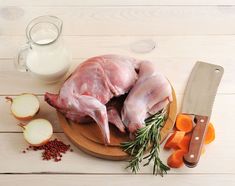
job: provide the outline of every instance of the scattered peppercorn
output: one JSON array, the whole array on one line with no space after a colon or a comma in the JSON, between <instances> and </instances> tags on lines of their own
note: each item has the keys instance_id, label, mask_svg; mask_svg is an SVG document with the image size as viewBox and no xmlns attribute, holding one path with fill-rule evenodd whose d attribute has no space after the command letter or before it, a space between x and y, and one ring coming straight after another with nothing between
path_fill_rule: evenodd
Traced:
<instances>
[{"instance_id":1,"label":"scattered peppercorn","mask_svg":"<svg viewBox=\"0 0 235 186\"><path fill-rule=\"evenodd\" d=\"M63 142L56 139L54 139L45 144L41 146L36 147L34 146L30 146L26 149L29 150L31 149L35 151L42 150L43 150L42 155L42 159L45 160L49 160L53 159L56 162L61 161L62 155L63 152L65 154L69 149L72 153L73 151L73 149L70 149L70 145L67 145L63 143ZM21 152L26 153L26 151L24 150Z\"/></svg>"}]
</instances>

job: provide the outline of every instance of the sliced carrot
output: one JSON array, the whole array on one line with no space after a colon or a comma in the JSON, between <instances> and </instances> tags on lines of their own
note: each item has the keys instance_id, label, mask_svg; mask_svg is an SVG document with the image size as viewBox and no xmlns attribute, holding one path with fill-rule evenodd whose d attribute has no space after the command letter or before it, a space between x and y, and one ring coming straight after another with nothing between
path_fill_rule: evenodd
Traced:
<instances>
[{"instance_id":1,"label":"sliced carrot","mask_svg":"<svg viewBox=\"0 0 235 186\"><path fill-rule=\"evenodd\" d=\"M187 133L192 131L193 127L193 125L192 118L190 116L182 114L180 114L177 116L176 123L176 127L179 131L183 131Z\"/></svg>"},{"instance_id":2,"label":"sliced carrot","mask_svg":"<svg viewBox=\"0 0 235 186\"><path fill-rule=\"evenodd\" d=\"M183 158L184 154L185 154L187 153L183 150L179 149L180 150L176 150L175 153L174 151L172 155L168 157L167 163L169 167L174 168L178 168L182 166L183 164Z\"/></svg>"},{"instance_id":3,"label":"sliced carrot","mask_svg":"<svg viewBox=\"0 0 235 186\"><path fill-rule=\"evenodd\" d=\"M209 123L207 130L207 133L206 134L204 143L207 144L212 143L210 142L214 141L215 137L215 130L213 125L211 124L213 123Z\"/></svg>"},{"instance_id":4,"label":"sliced carrot","mask_svg":"<svg viewBox=\"0 0 235 186\"><path fill-rule=\"evenodd\" d=\"M181 142L185 135L185 132L181 131L175 131L168 139L165 144L164 147L164 149L170 149L172 148L177 149L179 143Z\"/></svg>"},{"instance_id":5,"label":"sliced carrot","mask_svg":"<svg viewBox=\"0 0 235 186\"><path fill-rule=\"evenodd\" d=\"M164 149L170 149L171 147L170 146L170 142L171 142L175 135L176 131L167 139L167 140L164 146Z\"/></svg>"},{"instance_id":6,"label":"sliced carrot","mask_svg":"<svg viewBox=\"0 0 235 186\"><path fill-rule=\"evenodd\" d=\"M187 152L188 152L189 146L191 139L191 135L185 135L181 142L178 144L178 148Z\"/></svg>"}]
</instances>

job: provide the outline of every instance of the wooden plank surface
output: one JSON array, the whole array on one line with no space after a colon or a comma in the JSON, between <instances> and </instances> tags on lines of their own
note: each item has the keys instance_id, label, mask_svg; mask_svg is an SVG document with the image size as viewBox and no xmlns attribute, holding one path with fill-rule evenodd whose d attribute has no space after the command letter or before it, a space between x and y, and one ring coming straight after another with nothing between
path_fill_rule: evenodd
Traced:
<instances>
[{"instance_id":1,"label":"wooden plank surface","mask_svg":"<svg viewBox=\"0 0 235 186\"><path fill-rule=\"evenodd\" d=\"M192 5L200 6L205 5L235 5L235 4L234 0L172 0L141 0L104 0L100 1L94 0L85 0L87 1L81 0L66 0L68 1L60 0L39 0L41 1L35 0L0 0L0 4L6 6L17 6L15 5L22 6L56 6L54 7L61 6L134 6L146 6L158 5L165 6Z\"/></svg>"},{"instance_id":2,"label":"wooden plank surface","mask_svg":"<svg viewBox=\"0 0 235 186\"><path fill-rule=\"evenodd\" d=\"M89 7L76 7L72 6L68 7L56 7L52 6L44 7L11 6L7 7L2 6L0 9L0 23L1 27L0 32L1 35L23 35L25 32L25 27L29 21L38 16L51 14L60 17L64 22L64 34L67 35L147 35L145 34L152 35L156 34L161 35L201 35L205 34L212 35L222 35L235 34L235 6L155 6L141 6Z\"/></svg>"},{"instance_id":3,"label":"wooden plank surface","mask_svg":"<svg viewBox=\"0 0 235 186\"><path fill-rule=\"evenodd\" d=\"M106 185L124 185L128 184L143 185L234 185L235 181L235 147L233 131L235 126L233 122L234 115L232 111L235 106L235 55L234 50L235 36L235 0L158 0L104 0L100 1L92 0L55 0L0 0L0 185L59 185ZM18 73L14 67L14 58L21 45L25 43L25 27L31 19L43 14L52 14L61 18L64 22L63 38L72 56L71 71L80 63L89 57L102 54L113 53L154 61L155 65L169 78L177 93L178 105L180 106L187 79L194 64L198 60L205 61L221 65L225 68L225 73L217 94L211 119L216 129L216 141L206 147L206 153L201 157L200 164L194 169L183 168L170 171L169 175L162 179L151 175L151 167L145 167L138 175L132 176L129 171L125 170L126 162L115 162L97 159L82 152L73 146L74 152L68 152L59 163L41 161L40 152L29 152L25 154L21 152L27 145L23 138L21 130L17 125L18 121L13 118L9 110L9 104L5 102L5 95L17 95L23 92L31 92L40 96L41 110L38 116L48 119L52 122L54 130L54 136L69 144L70 142L61 131L54 109L48 106L43 100L44 91L57 92L61 83L51 85L40 83L26 73ZM151 39L157 42L156 48L152 52L144 54L134 53L130 48L131 44L142 39ZM165 162L170 153L162 150L161 155Z\"/></svg>"},{"instance_id":4,"label":"wooden plank surface","mask_svg":"<svg viewBox=\"0 0 235 186\"><path fill-rule=\"evenodd\" d=\"M235 55L234 52L233 47L235 47L235 35L222 36L160 36L156 35L136 36L81 36L75 35L73 36L62 36L65 46L67 47L73 58L87 58L96 55L111 53L116 53L118 54L135 56L137 58L144 58L155 60L159 58L166 58L170 59L181 58L192 58L204 60L209 58L212 59L233 59ZM15 57L20 47L26 43L26 36L5 36L0 36L0 59L4 58L11 58L11 59ZM134 43L141 41L146 41L148 45L148 40L156 43L155 48L152 52L148 53L139 53L133 52L132 48L137 44Z\"/></svg>"},{"instance_id":5,"label":"wooden plank surface","mask_svg":"<svg viewBox=\"0 0 235 186\"><path fill-rule=\"evenodd\" d=\"M134 185L143 185L154 186L159 185L163 186L176 185L186 186L190 185L193 186L197 186L202 183L206 185L211 185L213 182L213 186L232 185L235 181L235 175L226 175L222 174L210 175L205 174L205 175L174 175L167 175L163 178L157 176L147 175L97 175L48 175L42 174L44 175L0 175L0 182L2 185L15 186L21 185L28 186L35 185L33 186L50 185L62 186L67 185L72 186L79 185L90 186L99 185L103 185L116 186L125 185L128 183Z\"/></svg>"},{"instance_id":6,"label":"wooden plank surface","mask_svg":"<svg viewBox=\"0 0 235 186\"><path fill-rule=\"evenodd\" d=\"M32 152L24 154L20 152L27 147L27 145L22 136L19 129L16 125L16 121L8 122L14 119L5 117L4 113L2 120L6 122L0 122L1 128L0 137L0 141L5 142L0 144L0 150L1 154L0 159L1 164L0 169L0 173L36 173L44 172L65 173L103 173L129 173L125 168L126 162L117 162L101 160L90 156L81 152L73 146L74 152L65 155L62 162L57 163L51 162L45 162L40 159L40 153L36 152ZM233 160L235 155L235 143L231 143L231 139L233 139L233 133L234 123L232 121L234 116L232 112L228 112L226 108L235 108L235 95L217 95L211 120L215 126L216 130L216 140L210 145L206 146L206 152L202 157L198 166L192 170L185 167L181 169L171 170L170 173L182 173L186 174L197 173L224 173L235 174L235 168ZM58 133L53 135L66 143L70 143L64 134ZM165 162L170 153L162 150L162 157ZM147 173L151 173L151 168L147 167L141 172ZM24 166L29 162L35 162L29 166ZM226 103L226 107L220 107ZM11 132L5 133L6 129ZM228 150L229 148L229 153L224 153ZM47 115L44 117L50 119ZM182 100L179 97L179 102ZM54 125L58 125L55 122ZM12 132L16 132L18 133L10 133Z\"/></svg>"},{"instance_id":7,"label":"wooden plank surface","mask_svg":"<svg viewBox=\"0 0 235 186\"><path fill-rule=\"evenodd\" d=\"M5 88L0 90L0 95L10 95L19 94L25 92L31 92L39 94L43 94L47 91L56 93L59 89L62 83L62 81L52 85L43 83L38 81L38 80L31 77L30 74L26 73L17 72L9 68L9 71L0 71L0 80L1 86ZM176 58L172 59L166 58L157 58L156 62L156 66L165 74L172 84L177 92L177 94L183 94L185 86L191 70L194 64L198 59L196 58ZM235 68L232 64L235 60L230 58L226 59L218 59L202 58L201 62L202 61L209 62L222 65L225 69L226 73L225 73L220 86L218 90L218 93L222 94L235 93L235 86L231 86L231 83L234 83L235 79L235 74L233 73ZM11 60L0 60L0 66L4 66L4 67L9 64L13 67L13 65L9 63L4 63L7 61L13 61ZM83 59L75 59L74 62L73 68L83 61ZM21 84L21 86L15 86L15 84ZM146 58L142 57L142 59L148 59L146 56ZM12 70L11 74L8 72ZM183 68L179 68L183 66Z\"/></svg>"},{"instance_id":8,"label":"wooden plank surface","mask_svg":"<svg viewBox=\"0 0 235 186\"><path fill-rule=\"evenodd\" d=\"M150 37L152 39L156 42L156 47L152 52L144 54L140 54L132 52L129 47L133 43L137 41L149 38L149 37L110 37L90 37L69 36L64 37L65 43L71 53L73 58L72 63L73 67L85 60L86 58L97 55L112 53L131 56L141 59L147 59L153 61L158 68L167 76L172 83L178 94L182 94L188 77L193 66L197 60L204 61L221 65L225 68L225 73L218 91L218 93L235 93L235 86L231 86L231 84L235 83L235 66L233 65L235 62L234 48L235 36L160 36ZM17 94L24 92L32 92L42 94L46 91L56 92L59 88L61 84L46 85L38 82L32 78L26 73L20 73L15 70L13 59L19 48L25 41L25 37L16 37L2 36L0 39L0 58L3 57L0 61L0 83L4 88L0 89L0 95ZM20 82L21 86L14 86Z\"/></svg>"},{"instance_id":9,"label":"wooden plank surface","mask_svg":"<svg viewBox=\"0 0 235 186\"><path fill-rule=\"evenodd\" d=\"M21 133L0 133L0 140L6 141L0 145L1 154L0 159L1 162L0 173L66 173L71 174L75 173L84 174L82 173L91 174L123 174L132 173L124 168L129 164L124 161L113 161L98 159L84 153L72 145L74 152L67 152L63 157L61 162L45 161L41 161L41 155L39 151L32 151L25 153L21 153L27 146L26 142L25 142ZM207 146L205 154L201 157L199 165L195 169L190 169L186 167L182 167L181 169L171 169L170 174L209 174L235 174L234 166L232 166L235 154L234 150L232 150L228 153L220 153L228 149L234 149L235 145L230 143L231 137L229 129L219 134L218 132L218 139L212 144ZM71 144L63 134L58 133L53 135L67 144ZM161 156L164 163L167 159L171 152L161 150ZM141 169L140 173L145 173L152 174L151 165ZM218 131L221 128L216 126ZM231 166L223 166L226 164Z\"/></svg>"}]
</instances>

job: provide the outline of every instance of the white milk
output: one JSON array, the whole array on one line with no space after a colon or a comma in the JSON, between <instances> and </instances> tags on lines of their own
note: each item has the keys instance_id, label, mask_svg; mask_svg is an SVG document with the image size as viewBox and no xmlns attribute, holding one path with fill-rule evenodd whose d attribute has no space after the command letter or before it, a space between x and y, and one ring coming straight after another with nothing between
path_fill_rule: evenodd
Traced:
<instances>
[{"instance_id":1,"label":"white milk","mask_svg":"<svg viewBox=\"0 0 235 186\"><path fill-rule=\"evenodd\" d=\"M32 74L40 79L48 82L52 82L56 81L64 76L67 71L69 67L70 58L63 44L58 41L54 43L49 45L45 45L41 46L34 45L28 54L26 60L26 65ZM37 41L37 43L41 44L45 44L50 42L54 40L55 39L42 39Z\"/></svg>"}]
</instances>

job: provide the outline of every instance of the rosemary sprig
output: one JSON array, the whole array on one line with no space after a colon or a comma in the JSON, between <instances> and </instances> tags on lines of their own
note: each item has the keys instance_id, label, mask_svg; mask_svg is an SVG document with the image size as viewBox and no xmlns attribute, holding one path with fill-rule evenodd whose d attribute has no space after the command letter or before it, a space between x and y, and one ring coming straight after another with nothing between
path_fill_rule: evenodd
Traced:
<instances>
[{"instance_id":1,"label":"rosemary sprig","mask_svg":"<svg viewBox=\"0 0 235 186\"><path fill-rule=\"evenodd\" d=\"M153 162L153 174L158 175L156 174L160 174L161 176L169 170L170 170L170 168L164 164L161 160L159 156L160 146L161 137L160 134L160 130L164 124L166 112L167 111L163 110L151 116L145 120L145 126L137 131L135 140L129 142L125 142L121 143L121 147L122 147L124 151L131 155L131 159L129 160L129 164L126 168L130 168L133 173L137 173L140 169L140 163L144 160L142 159L147 159L147 162L143 165L146 166L150 164L150 162ZM146 150L149 150L148 154L144 157Z\"/></svg>"}]
</instances>

